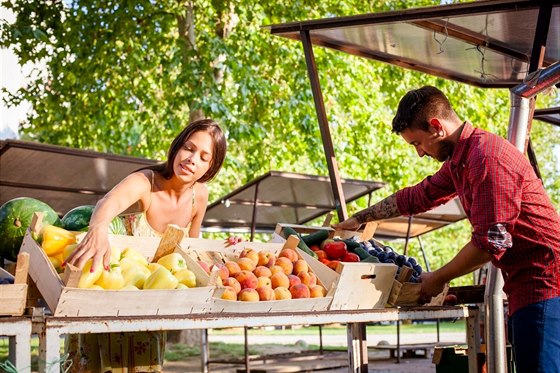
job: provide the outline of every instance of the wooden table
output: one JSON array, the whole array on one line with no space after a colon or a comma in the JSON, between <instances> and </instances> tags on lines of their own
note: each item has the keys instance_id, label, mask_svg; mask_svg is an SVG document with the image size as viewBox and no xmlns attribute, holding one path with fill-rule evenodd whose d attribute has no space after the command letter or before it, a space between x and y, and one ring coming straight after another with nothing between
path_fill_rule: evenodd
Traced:
<instances>
[{"instance_id":1,"label":"wooden table","mask_svg":"<svg viewBox=\"0 0 560 373\"><path fill-rule=\"evenodd\" d=\"M22 317L0 317L0 336L9 336L9 360L15 367L19 373L31 373L31 355L30 344L32 329L32 323L30 318Z\"/></svg>"},{"instance_id":2,"label":"wooden table","mask_svg":"<svg viewBox=\"0 0 560 373\"><path fill-rule=\"evenodd\" d=\"M152 331L246 327L282 326L291 325L320 325L336 323L347 323L348 335L348 348L349 372L366 373L368 363L365 327L367 323L374 322L408 320L424 320L442 318L466 318L468 327L474 325L478 314L478 309L461 306L451 307L424 307L394 308L348 311L296 312L241 314L228 313L212 314L197 314L170 316L130 317L96 317L90 318L45 316L42 320L33 322L33 331L39 335L39 371L52 373L60 371L57 364L60 359L60 337L66 334L103 333L120 332ZM476 372L476 356L479 340L475 328L467 327L467 339L469 347L469 372ZM207 356L203 351L201 371L208 371Z\"/></svg>"}]
</instances>

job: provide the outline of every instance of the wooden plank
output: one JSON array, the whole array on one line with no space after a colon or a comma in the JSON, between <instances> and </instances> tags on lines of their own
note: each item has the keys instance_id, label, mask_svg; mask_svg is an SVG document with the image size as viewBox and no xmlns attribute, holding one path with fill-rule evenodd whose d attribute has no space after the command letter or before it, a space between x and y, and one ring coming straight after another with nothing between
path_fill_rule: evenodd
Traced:
<instances>
[{"instance_id":1,"label":"wooden plank","mask_svg":"<svg viewBox=\"0 0 560 373\"><path fill-rule=\"evenodd\" d=\"M360 236L359 241L360 242L362 242L370 240L373 236L375 232L378 224L372 221L367 223L366 224L363 231Z\"/></svg>"},{"instance_id":2,"label":"wooden plank","mask_svg":"<svg viewBox=\"0 0 560 373\"><path fill-rule=\"evenodd\" d=\"M68 287L76 288L78 287L81 275L81 270L74 266L70 264L66 264L64 273L63 282L67 288Z\"/></svg>"},{"instance_id":3,"label":"wooden plank","mask_svg":"<svg viewBox=\"0 0 560 373\"><path fill-rule=\"evenodd\" d=\"M288 248L294 250L296 249L298 245L300 240L299 239L296 235L290 235L287 239L282 249L286 249Z\"/></svg>"},{"instance_id":4,"label":"wooden plank","mask_svg":"<svg viewBox=\"0 0 560 373\"><path fill-rule=\"evenodd\" d=\"M361 263L340 263L341 271L336 282L336 290L333 295L333 300L329 309L334 310L354 310L363 309L384 308L386 304L390 294L397 268L394 264L372 263Z\"/></svg>"},{"instance_id":5,"label":"wooden plank","mask_svg":"<svg viewBox=\"0 0 560 373\"><path fill-rule=\"evenodd\" d=\"M175 251L176 245L178 245L185 236L185 231L176 225L170 223L166 228L160 243L152 259L152 262L157 262L160 258L164 256L172 253Z\"/></svg>"},{"instance_id":6,"label":"wooden plank","mask_svg":"<svg viewBox=\"0 0 560 373\"><path fill-rule=\"evenodd\" d=\"M2 300L0 303L0 316L20 316L24 313L25 309L26 302L27 296L27 292L28 284L8 284L6 285L0 285L0 299Z\"/></svg>"},{"instance_id":7,"label":"wooden plank","mask_svg":"<svg viewBox=\"0 0 560 373\"><path fill-rule=\"evenodd\" d=\"M27 280L29 271L29 253L19 253L17 257L17 263L14 282L16 284L27 284Z\"/></svg>"}]
</instances>

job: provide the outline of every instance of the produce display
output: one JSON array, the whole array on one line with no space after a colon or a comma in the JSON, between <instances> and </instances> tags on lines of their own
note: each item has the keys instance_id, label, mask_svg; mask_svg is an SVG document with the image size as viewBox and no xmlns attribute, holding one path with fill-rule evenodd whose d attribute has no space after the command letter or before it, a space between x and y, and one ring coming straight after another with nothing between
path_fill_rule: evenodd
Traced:
<instances>
[{"instance_id":1,"label":"produce display","mask_svg":"<svg viewBox=\"0 0 560 373\"><path fill-rule=\"evenodd\" d=\"M266 250L258 251L247 247L240 254L238 260L229 260L219 264L212 264L208 271L217 271L224 289L221 298L225 300L253 302L308 298L321 298L326 296L326 289L321 285L317 283L317 276L310 270L306 261L300 258L295 250L287 248L282 249L277 255Z\"/></svg>"},{"instance_id":2,"label":"produce display","mask_svg":"<svg viewBox=\"0 0 560 373\"><path fill-rule=\"evenodd\" d=\"M112 248L110 264L108 270L99 265L92 273L91 268L92 262L91 258L83 267L77 288L118 290L161 289L190 288L196 287L196 275L188 269L184 258L178 253L172 253L162 257L155 263L148 263L147 258L137 251L131 248L124 249ZM42 228L38 238L41 247L59 274L64 271L63 264L77 246L75 233L52 225L47 225Z\"/></svg>"},{"instance_id":3,"label":"produce display","mask_svg":"<svg viewBox=\"0 0 560 373\"><path fill-rule=\"evenodd\" d=\"M316 232L308 235L303 235L297 234L301 239L315 255L318 260L330 268L336 270L340 262L390 263L398 266L396 277L400 274L401 268L404 266L411 268L413 272L409 282L417 283L422 272L422 268L418 263L414 257L407 256L396 253L390 246L384 245L373 239L361 242L353 238L349 239L328 238L329 234L328 230L320 230ZM285 235L293 234L294 230L292 228L284 227Z\"/></svg>"}]
</instances>

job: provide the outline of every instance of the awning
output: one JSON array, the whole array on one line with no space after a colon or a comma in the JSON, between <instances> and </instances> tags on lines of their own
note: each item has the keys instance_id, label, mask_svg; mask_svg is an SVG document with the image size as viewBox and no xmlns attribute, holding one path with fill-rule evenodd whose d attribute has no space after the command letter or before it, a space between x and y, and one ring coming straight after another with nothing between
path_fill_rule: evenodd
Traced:
<instances>
[{"instance_id":1,"label":"awning","mask_svg":"<svg viewBox=\"0 0 560 373\"><path fill-rule=\"evenodd\" d=\"M317 45L415 70L437 76L481 87L512 87L522 82L527 75L532 54L542 52L533 50L536 35L544 30L538 28L539 19L539 9L548 5L552 7L548 32L543 38L548 41L541 47L544 52L543 68L560 59L560 2L551 0L502 0L498 1L477 1L470 3L454 4L351 16L288 23L267 26L273 34L301 41L301 32L308 31L313 45Z\"/></svg>"},{"instance_id":2,"label":"awning","mask_svg":"<svg viewBox=\"0 0 560 373\"><path fill-rule=\"evenodd\" d=\"M81 205L93 205L115 185L132 172L142 167L155 164L156 161L146 159L102 153L91 151L16 140L1 140L0 145L0 205L16 197L30 197L43 201L53 208L59 215L63 215L71 209Z\"/></svg>"},{"instance_id":3,"label":"awning","mask_svg":"<svg viewBox=\"0 0 560 373\"><path fill-rule=\"evenodd\" d=\"M328 177L276 171L269 172L251 181L209 205L202 225L204 231L219 231L250 232L252 227L255 232L273 232L277 223L297 224L301 225L307 223L336 209L333 196L331 183ZM346 201L350 202L367 195L385 186L384 182L343 179L342 184Z\"/></svg>"}]
</instances>

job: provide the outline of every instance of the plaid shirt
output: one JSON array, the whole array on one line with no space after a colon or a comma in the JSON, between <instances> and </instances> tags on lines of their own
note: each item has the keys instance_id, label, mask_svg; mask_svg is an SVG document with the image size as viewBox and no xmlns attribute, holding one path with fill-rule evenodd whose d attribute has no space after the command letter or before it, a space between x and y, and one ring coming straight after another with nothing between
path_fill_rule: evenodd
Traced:
<instances>
[{"instance_id":1,"label":"plaid shirt","mask_svg":"<svg viewBox=\"0 0 560 373\"><path fill-rule=\"evenodd\" d=\"M403 214L417 214L442 204L458 195L473 229L471 241L476 247L491 253L493 264L502 270L505 281L504 290L508 296L510 315L522 307L547 299L560 296L560 218L528 160L510 143L497 135L475 128L469 123L465 123L459 140L450 159L445 162L439 171L416 185L397 192L396 197L398 209Z\"/></svg>"}]
</instances>

